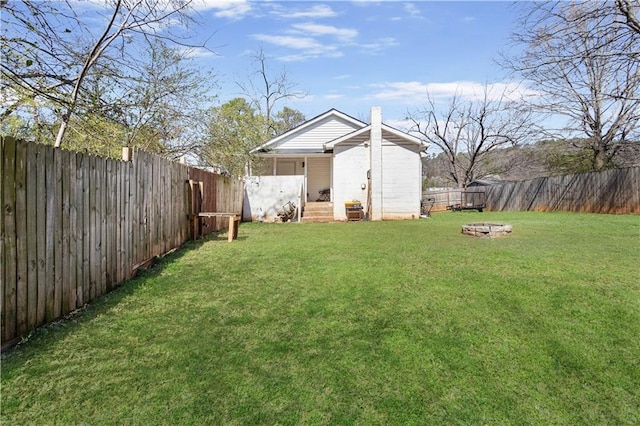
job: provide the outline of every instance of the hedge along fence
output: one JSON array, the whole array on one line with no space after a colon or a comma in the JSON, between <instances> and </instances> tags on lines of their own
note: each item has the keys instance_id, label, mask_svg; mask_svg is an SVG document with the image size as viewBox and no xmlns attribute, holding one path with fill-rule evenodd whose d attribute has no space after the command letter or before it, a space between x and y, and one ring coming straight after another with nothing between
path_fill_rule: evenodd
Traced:
<instances>
[{"instance_id":1,"label":"hedge along fence","mask_svg":"<svg viewBox=\"0 0 640 426\"><path fill-rule=\"evenodd\" d=\"M189 215L194 207L189 182L202 182L202 209L242 213L242 183L142 152L136 152L132 161L126 162L62 150L3 137L0 152L2 184L0 189L2 210L0 256L0 279L1 335L3 347L24 336L37 327L62 317L115 287L135 274L136 270L156 257L176 248L192 237ZM211 223L203 231L207 233L220 230L223 224Z\"/></svg>"},{"instance_id":2,"label":"hedge along fence","mask_svg":"<svg viewBox=\"0 0 640 426\"><path fill-rule=\"evenodd\" d=\"M640 167L613 169L600 172L547 177L515 182L507 182L486 187L486 209L490 211L558 211L619 214L640 213Z\"/></svg>"}]
</instances>

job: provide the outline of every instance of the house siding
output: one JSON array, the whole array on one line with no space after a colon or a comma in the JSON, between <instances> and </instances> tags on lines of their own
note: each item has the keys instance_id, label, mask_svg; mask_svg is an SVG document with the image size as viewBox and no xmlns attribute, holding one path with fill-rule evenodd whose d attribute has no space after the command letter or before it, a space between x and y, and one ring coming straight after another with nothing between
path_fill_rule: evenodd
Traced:
<instances>
[{"instance_id":1,"label":"house siding","mask_svg":"<svg viewBox=\"0 0 640 426\"><path fill-rule=\"evenodd\" d=\"M327 117L299 134L295 133L282 139L277 145L272 148L278 152L285 153L288 151L299 151L320 152L324 151L323 144L360 128L353 123L348 122L338 117Z\"/></svg>"},{"instance_id":2,"label":"house siding","mask_svg":"<svg viewBox=\"0 0 640 426\"><path fill-rule=\"evenodd\" d=\"M383 220L410 219L418 218L420 213L421 183L421 165L418 147L412 144L405 144L383 140L382 149L383 160L382 169L382 212Z\"/></svg>"},{"instance_id":3,"label":"house siding","mask_svg":"<svg viewBox=\"0 0 640 426\"><path fill-rule=\"evenodd\" d=\"M344 203L356 199L362 202L365 207L367 204L367 172L370 166L369 147L365 147L363 141L359 143L348 142L337 145L334 149L334 165L333 188L334 216L335 220L346 220L346 215ZM362 189L362 184L365 184L365 190Z\"/></svg>"}]
</instances>

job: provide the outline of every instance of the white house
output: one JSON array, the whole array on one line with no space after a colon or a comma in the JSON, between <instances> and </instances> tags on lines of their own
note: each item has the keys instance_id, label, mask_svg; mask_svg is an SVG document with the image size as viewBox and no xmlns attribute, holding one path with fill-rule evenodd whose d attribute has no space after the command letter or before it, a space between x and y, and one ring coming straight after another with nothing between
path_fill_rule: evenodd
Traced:
<instances>
[{"instance_id":1,"label":"white house","mask_svg":"<svg viewBox=\"0 0 640 426\"><path fill-rule=\"evenodd\" d=\"M244 220L255 220L262 213L267 220L276 215L278 209L288 201L294 202L300 209L302 220L328 220L347 220L345 202L361 201L365 216L371 220L385 220L418 218L420 214L422 169L421 155L427 147L426 143L415 137L384 124L381 117L381 109L375 106L371 111L371 123L367 124L335 109L330 110L271 140L256 148L253 152L266 159L266 173L260 176L248 176L245 180L246 191L243 216Z\"/></svg>"}]
</instances>

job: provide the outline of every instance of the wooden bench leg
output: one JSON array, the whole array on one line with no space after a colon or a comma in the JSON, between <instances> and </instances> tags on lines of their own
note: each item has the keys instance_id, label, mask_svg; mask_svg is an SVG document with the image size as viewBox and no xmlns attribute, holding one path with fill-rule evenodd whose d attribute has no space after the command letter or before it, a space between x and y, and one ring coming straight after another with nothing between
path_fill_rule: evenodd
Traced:
<instances>
[{"instance_id":1,"label":"wooden bench leg","mask_svg":"<svg viewBox=\"0 0 640 426\"><path fill-rule=\"evenodd\" d=\"M234 234L233 239L237 239L238 238L238 234L240 222L241 219L240 216L235 216L234 221L235 224L234 229Z\"/></svg>"},{"instance_id":2,"label":"wooden bench leg","mask_svg":"<svg viewBox=\"0 0 640 426\"><path fill-rule=\"evenodd\" d=\"M228 242L231 242L233 239L234 230L235 224L233 216L230 216L229 218L228 231Z\"/></svg>"},{"instance_id":3,"label":"wooden bench leg","mask_svg":"<svg viewBox=\"0 0 640 426\"><path fill-rule=\"evenodd\" d=\"M228 242L230 242L238 237L238 230L240 222L240 217L238 216L229 216L228 235Z\"/></svg>"}]
</instances>

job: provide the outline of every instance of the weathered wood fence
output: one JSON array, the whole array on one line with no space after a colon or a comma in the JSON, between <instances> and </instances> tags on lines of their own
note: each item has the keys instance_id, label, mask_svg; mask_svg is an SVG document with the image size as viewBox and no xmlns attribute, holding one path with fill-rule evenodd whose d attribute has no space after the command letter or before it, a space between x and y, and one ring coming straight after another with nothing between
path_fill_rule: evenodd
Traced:
<instances>
[{"instance_id":1,"label":"weathered wood fence","mask_svg":"<svg viewBox=\"0 0 640 426\"><path fill-rule=\"evenodd\" d=\"M242 183L142 152L136 152L131 162L125 162L57 149L48 146L2 138L0 153L0 175L2 179L0 194L2 209L0 256L0 280L1 335L3 346L27 334L36 327L57 319L112 289L135 274L136 270L154 258L176 248L193 236L189 216L195 207L210 211L242 212ZM201 233L217 231L227 224L213 219L208 221ZM195 198L191 190L196 181L200 190Z\"/></svg>"},{"instance_id":2,"label":"weathered wood fence","mask_svg":"<svg viewBox=\"0 0 640 426\"><path fill-rule=\"evenodd\" d=\"M640 213L640 167L615 169L598 172L537 178L523 181L505 182L488 186L478 186L466 190L472 193L485 190L486 211L557 211L624 214L631 213ZM465 190L458 188L441 188L422 192L423 202L432 207L431 212L445 211L452 205L465 203Z\"/></svg>"},{"instance_id":3,"label":"weathered wood fence","mask_svg":"<svg viewBox=\"0 0 640 426\"><path fill-rule=\"evenodd\" d=\"M437 212L446 211L450 206L462 203L462 194L463 190L460 188L442 188L438 189L423 191L422 196L423 203L430 209L430 212Z\"/></svg>"},{"instance_id":4,"label":"weathered wood fence","mask_svg":"<svg viewBox=\"0 0 640 426\"><path fill-rule=\"evenodd\" d=\"M486 187L486 209L490 211L557 211L619 214L640 213L640 167L633 168L613 169L600 172L547 177L515 182L507 182Z\"/></svg>"}]
</instances>

